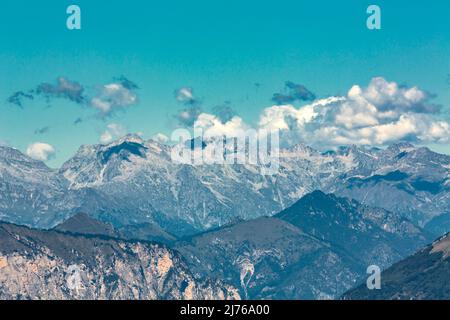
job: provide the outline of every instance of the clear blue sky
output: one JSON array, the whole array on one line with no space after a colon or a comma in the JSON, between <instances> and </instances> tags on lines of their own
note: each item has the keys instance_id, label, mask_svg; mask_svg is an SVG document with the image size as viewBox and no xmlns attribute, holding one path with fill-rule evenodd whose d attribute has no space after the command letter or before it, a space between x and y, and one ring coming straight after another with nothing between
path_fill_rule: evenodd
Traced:
<instances>
[{"instance_id":1,"label":"clear blue sky","mask_svg":"<svg viewBox=\"0 0 450 320\"><path fill-rule=\"evenodd\" d=\"M303 84L319 97L343 94L354 84L366 85L373 76L382 76L389 80L418 86L436 95L436 101L444 106L441 117L448 118L450 103L450 83L446 81L450 71L450 0L419 1L388 0L303 1L299 0L255 1L232 0L120 1L81 0L65 1L42 1L4 0L0 4L0 140L24 151L31 142L42 141L52 144L57 150L57 156L48 163L55 167L73 154L81 144L97 143L107 124L113 122L126 126L130 132L143 132L147 138L158 132L169 133L173 127L173 115L181 107L172 94L177 87L190 86L202 101L206 110L227 100L247 122L255 122L261 109L270 106L272 94L279 91L287 80ZM138 105L105 120L96 118L94 111L63 99L56 99L49 108L43 100L31 101L22 109L7 103L8 96L17 91L30 89L43 82L53 82L60 75L91 87L106 83L120 74L140 85ZM382 31L369 31L366 27L366 9L369 4L378 4L382 10ZM66 7L71 4L80 5L82 12L82 31L66 30ZM43 134L36 134L34 130L49 126L49 131ZM450 152L450 146L437 146L438 151ZM87 119L78 125L72 125L78 116Z\"/></svg>"}]
</instances>

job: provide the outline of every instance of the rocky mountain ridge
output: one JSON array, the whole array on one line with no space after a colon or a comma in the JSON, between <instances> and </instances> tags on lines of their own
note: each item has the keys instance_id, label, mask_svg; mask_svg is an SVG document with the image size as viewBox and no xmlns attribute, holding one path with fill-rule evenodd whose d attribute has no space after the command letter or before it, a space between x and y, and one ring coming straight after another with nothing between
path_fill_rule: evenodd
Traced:
<instances>
[{"instance_id":1,"label":"rocky mountain ridge","mask_svg":"<svg viewBox=\"0 0 450 320\"><path fill-rule=\"evenodd\" d=\"M115 300L134 299L239 299L240 297L236 289L219 281L200 279L193 276L179 254L162 245L148 242L124 240L103 235L85 235L52 230L48 231L38 230L6 223L0 223L0 299L89 299L111 299Z\"/></svg>"},{"instance_id":2,"label":"rocky mountain ridge","mask_svg":"<svg viewBox=\"0 0 450 320\"><path fill-rule=\"evenodd\" d=\"M239 219L247 220L275 214L290 206L303 196L315 190L355 199L368 206L384 208L423 226L433 219L450 212L450 157L432 152L426 148L418 148L406 143L394 145L386 149L369 149L354 146L341 148L335 151L323 153L302 145L280 150L280 166L277 175L263 176L256 165L237 164L215 165L191 165L175 163L171 160L171 151L173 147L150 140L146 141L134 136L128 136L106 145L82 146L75 156L57 170L50 169L41 162L31 159L14 149L0 146L0 220L42 228L50 228L78 212L87 212L94 218L112 223L116 227L150 224L164 232L178 236L194 234L208 229L222 226ZM449 231L434 228L435 232Z\"/></svg>"}]
</instances>

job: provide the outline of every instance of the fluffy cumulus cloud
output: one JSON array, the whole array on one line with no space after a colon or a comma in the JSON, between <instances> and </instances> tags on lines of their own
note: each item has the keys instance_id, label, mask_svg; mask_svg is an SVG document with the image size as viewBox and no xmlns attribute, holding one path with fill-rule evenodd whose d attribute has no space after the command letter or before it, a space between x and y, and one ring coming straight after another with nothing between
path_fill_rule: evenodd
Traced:
<instances>
[{"instance_id":1,"label":"fluffy cumulus cloud","mask_svg":"<svg viewBox=\"0 0 450 320\"><path fill-rule=\"evenodd\" d=\"M259 123L261 127L272 129L279 128L287 141L299 141L318 146L329 147L347 144L370 145L384 145L404 140L420 143L433 142L447 142L449 138L449 123L437 120L433 115L439 112L439 106L431 102L433 97L419 88L402 86L394 82L388 82L383 78L379 77L373 79L365 89L355 84L344 97L332 97L316 101L298 109L291 106L274 106L264 110Z\"/></svg>"},{"instance_id":2,"label":"fluffy cumulus cloud","mask_svg":"<svg viewBox=\"0 0 450 320\"><path fill-rule=\"evenodd\" d=\"M113 78L112 82L102 85L91 94L87 94L84 86L75 81L70 80L65 77L59 77L55 83L41 83L34 89L27 91L19 91L15 93L8 98L8 102L22 108L24 105L25 100L32 100L36 97L44 97L49 104L54 98L66 99L76 104L91 107L99 111L99 116L102 117L110 116L117 111L133 105L137 103L138 99L136 91L139 87L135 83L123 76Z\"/></svg>"},{"instance_id":3,"label":"fluffy cumulus cloud","mask_svg":"<svg viewBox=\"0 0 450 320\"><path fill-rule=\"evenodd\" d=\"M382 146L401 141L409 141L417 143L450 143L450 125L447 121L437 119L440 107L432 102L433 96L416 87L406 87L379 77L373 79L366 88L355 85L348 92L346 96L320 99L299 108L295 108L292 104L276 105L263 109L256 129L279 130L283 144L288 145L299 143L304 143L320 149L332 148L336 146L354 144L359 145ZM234 130L245 130L249 127L237 116L224 123L214 115L201 114L194 125L205 130L208 135L216 135L227 134Z\"/></svg>"},{"instance_id":4,"label":"fluffy cumulus cloud","mask_svg":"<svg viewBox=\"0 0 450 320\"><path fill-rule=\"evenodd\" d=\"M96 96L92 98L90 102L93 107L100 111L100 115L104 116L108 116L119 110L132 105L136 104L137 100L137 96L134 90L128 88L121 83L117 82L103 85L99 92Z\"/></svg>"},{"instance_id":5,"label":"fluffy cumulus cloud","mask_svg":"<svg viewBox=\"0 0 450 320\"><path fill-rule=\"evenodd\" d=\"M115 123L110 123L112 124L108 124L106 130L102 133L100 137L100 141L102 144L106 144L111 142L112 141L120 138L126 135L128 133L127 132L126 128L119 124Z\"/></svg>"},{"instance_id":6,"label":"fluffy cumulus cloud","mask_svg":"<svg viewBox=\"0 0 450 320\"><path fill-rule=\"evenodd\" d=\"M222 122L220 118L215 115L205 113L201 113L195 122L194 127L203 130L203 134L205 138L208 138L218 136L226 136L231 137L236 136L240 134L250 128L240 117L236 116L224 123Z\"/></svg>"},{"instance_id":7,"label":"fluffy cumulus cloud","mask_svg":"<svg viewBox=\"0 0 450 320\"><path fill-rule=\"evenodd\" d=\"M90 97L90 105L99 111L99 115L102 117L110 116L119 110L123 110L126 108L136 104L138 100L136 90L140 88L135 83L123 76L120 77L115 78L113 82L103 85L91 99Z\"/></svg>"},{"instance_id":8,"label":"fluffy cumulus cloud","mask_svg":"<svg viewBox=\"0 0 450 320\"><path fill-rule=\"evenodd\" d=\"M29 145L26 151L27 155L35 160L46 161L50 159L54 156L56 152L55 148L51 145L46 143L38 142Z\"/></svg>"},{"instance_id":9,"label":"fluffy cumulus cloud","mask_svg":"<svg viewBox=\"0 0 450 320\"><path fill-rule=\"evenodd\" d=\"M169 137L161 133L156 133L158 134L153 135L151 139L156 141L160 143L166 143L170 141Z\"/></svg>"}]
</instances>

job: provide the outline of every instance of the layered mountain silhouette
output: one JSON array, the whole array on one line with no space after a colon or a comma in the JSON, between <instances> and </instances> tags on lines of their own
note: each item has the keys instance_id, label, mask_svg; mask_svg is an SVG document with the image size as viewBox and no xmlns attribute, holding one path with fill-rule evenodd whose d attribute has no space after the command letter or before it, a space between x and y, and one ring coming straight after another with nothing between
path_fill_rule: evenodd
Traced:
<instances>
[{"instance_id":1,"label":"layered mountain silhouette","mask_svg":"<svg viewBox=\"0 0 450 320\"><path fill-rule=\"evenodd\" d=\"M362 205L356 201L337 197L331 194L325 194L320 191L316 191L302 198L302 199L287 209L274 216L289 222L304 231L316 237L341 246L362 260L366 265L375 264L383 268L395 261L413 252L433 239L432 235L418 227L408 220L383 209L369 207Z\"/></svg>"},{"instance_id":2,"label":"layered mountain silhouette","mask_svg":"<svg viewBox=\"0 0 450 320\"><path fill-rule=\"evenodd\" d=\"M132 225L128 225L121 228L114 228L111 223L101 221L93 218L87 214L83 213L78 213L55 227L53 230L77 234L94 235L100 235L132 240L139 240L157 242L167 244L173 243L177 239L163 230L157 225L150 223Z\"/></svg>"},{"instance_id":3,"label":"layered mountain silhouette","mask_svg":"<svg viewBox=\"0 0 450 320\"><path fill-rule=\"evenodd\" d=\"M0 146L0 217L4 241L0 242L0 285L5 285L4 298L37 298L47 284L54 289L42 297L73 298L176 298L242 297L252 299L336 299L366 278L366 267L374 264L385 269L413 254L435 238L449 231L450 222L450 157L404 143L391 146L385 150L348 147L324 153L302 145L280 150L280 171L273 176L263 176L257 165L193 165L174 163L171 158L172 147L151 140L145 141L135 136L128 136L106 145L82 146L77 153L59 169L52 169L12 148ZM63 282L68 275L65 268L83 270L88 289L83 296L64 287ZM170 291L164 291L156 275L159 271L148 261L159 261L161 255L171 257L161 263L171 265L163 283L169 283ZM151 269L150 282L145 282L135 269L139 264ZM205 149L216 141L206 141L200 150ZM434 293L429 292L411 298L429 297ZM395 297L407 298L409 289ZM136 254L145 251L146 260ZM54 269L55 261L63 268ZM40 268L53 270L50 275ZM31 284L19 285L22 280Z\"/></svg>"},{"instance_id":4,"label":"layered mountain silhouette","mask_svg":"<svg viewBox=\"0 0 450 320\"><path fill-rule=\"evenodd\" d=\"M374 264L384 268L411 254L431 241L430 235L407 220L383 209L374 209L361 205L354 201L316 191L304 197L292 206L271 218L267 217L238 223L194 236L177 243L175 248L187 259L190 266L197 273L223 279L241 290L242 295L252 299L326 299L335 298L358 283L365 276L366 268Z\"/></svg>"},{"instance_id":5,"label":"layered mountain silhouette","mask_svg":"<svg viewBox=\"0 0 450 320\"><path fill-rule=\"evenodd\" d=\"M5 261L15 261L18 255L23 264L14 266L15 276L29 274L29 269L43 259L47 262L40 267L51 269L43 272L55 273L47 260L56 261L66 269L74 265L86 272L114 274L110 284L114 289L121 283L122 289L101 297L108 298L143 298L145 289L139 287L137 296L123 288L124 272L116 263L116 255L122 257L121 264L143 263L134 254L128 255L120 251L135 246L150 247L170 255L173 267L174 277L188 271L197 286L205 286L209 289L195 297L207 297L216 290L222 295L255 299L334 299L364 280L367 266L375 263L384 268L416 251L430 241L430 235L407 220L385 210L366 207L354 201L316 191L304 197L292 206L273 217L263 217L247 221L241 221L196 235L178 239L150 226L142 225L132 230L115 229L110 223L99 221L83 213L74 215L50 231L38 230L2 223L3 237L0 243L0 253ZM9 288L9 298L15 292L24 298L36 298L45 284L37 278L32 288L13 287L4 276L3 281ZM157 298L183 298L185 286L179 284L171 294L152 292ZM66 290L66 294L54 291L46 297L69 298L76 294ZM156 242L144 241L150 239L157 242L160 237L179 254ZM107 271L97 270L99 260L104 268L108 264ZM64 288L61 277L67 277L64 270L57 281ZM95 295L96 284L86 294ZM127 278L137 276L126 273Z\"/></svg>"},{"instance_id":6,"label":"layered mountain silhouette","mask_svg":"<svg viewBox=\"0 0 450 320\"><path fill-rule=\"evenodd\" d=\"M120 233L114 229L114 228L111 224L107 223L94 219L87 214L83 213L79 213L71 217L65 221L55 227L53 230L64 232L67 232L75 234L94 235L100 235L112 237L120 237Z\"/></svg>"}]
</instances>

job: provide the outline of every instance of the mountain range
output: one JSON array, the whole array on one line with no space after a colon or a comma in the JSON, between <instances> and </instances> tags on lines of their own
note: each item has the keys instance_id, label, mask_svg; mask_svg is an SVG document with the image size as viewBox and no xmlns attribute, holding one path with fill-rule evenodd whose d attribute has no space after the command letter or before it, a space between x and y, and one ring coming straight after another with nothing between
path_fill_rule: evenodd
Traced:
<instances>
[{"instance_id":1,"label":"mountain range","mask_svg":"<svg viewBox=\"0 0 450 320\"><path fill-rule=\"evenodd\" d=\"M405 219L383 209L374 209L361 205L355 201L316 191L307 195L287 209L272 217L263 217L238 223L190 237L176 243L175 247L187 260L192 270L199 274L206 274L210 277L223 279L240 290L241 296L254 299L328 299L337 297L356 284L364 277L367 266L374 264L384 268L411 254L431 241L432 237L426 232Z\"/></svg>"},{"instance_id":2,"label":"mountain range","mask_svg":"<svg viewBox=\"0 0 450 320\"><path fill-rule=\"evenodd\" d=\"M375 264L385 268L425 246L431 236L424 230L386 210L369 208L354 201L315 191L273 217L263 217L235 223L181 239L161 237L157 230L140 225L136 230L146 230L134 233L126 229L116 229L109 223L99 221L83 213L74 215L51 230L39 230L7 223L0 223L0 285L3 289L2 299L191 299L215 298L224 299L334 299L364 280L367 265ZM81 284L76 290L70 285L74 270ZM155 242L159 236L168 245ZM153 233L153 241L146 241Z\"/></svg>"},{"instance_id":3,"label":"mountain range","mask_svg":"<svg viewBox=\"0 0 450 320\"><path fill-rule=\"evenodd\" d=\"M354 146L323 153L302 145L280 150L280 167L277 175L263 176L256 165L238 164L212 165L193 165L174 163L171 159L171 150L176 146L170 146L151 140L145 141L135 136L127 136L109 144L82 146L76 154L58 169L48 168L44 163L32 159L12 148L0 146L0 220L42 228L50 228L79 212L85 212L102 221L110 222L116 227L123 227L147 224L160 231L179 237L193 234L222 226L241 219L246 220L273 215L289 207L303 196L315 190L319 190L356 200L365 205L388 210L408 219L417 225L426 228L428 223L432 232L441 234L448 231L448 227L437 229L433 227L432 219L445 219L438 224L447 227L450 208L450 156L435 153L426 148L416 148L406 143L397 144L385 149L369 149Z\"/></svg>"},{"instance_id":4,"label":"mountain range","mask_svg":"<svg viewBox=\"0 0 450 320\"><path fill-rule=\"evenodd\" d=\"M312 299L336 299L364 281L368 265L377 265L388 274L392 268L439 236L450 230L450 157L404 143L393 145L387 149L346 147L323 153L303 145L280 150L279 171L274 175L262 175L257 164L197 165L181 164L171 161L172 148L193 148L191 144L168 146L152 140L145 141L136 136L127 136L109 144L84 146L59 169L52 169L12 148L0 146L0 215L2 240L0 244L0 287L5 288L2 298L28 298L181 299L185 298ZM85 287L83 293L71 291L64 282L74 269ZM218 142L212 140L203 143L201 149ZM164 274L157 270L161 256Z\"/></svg>"}]
</instances>

